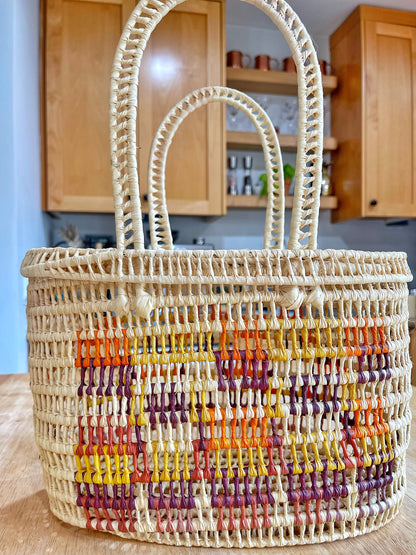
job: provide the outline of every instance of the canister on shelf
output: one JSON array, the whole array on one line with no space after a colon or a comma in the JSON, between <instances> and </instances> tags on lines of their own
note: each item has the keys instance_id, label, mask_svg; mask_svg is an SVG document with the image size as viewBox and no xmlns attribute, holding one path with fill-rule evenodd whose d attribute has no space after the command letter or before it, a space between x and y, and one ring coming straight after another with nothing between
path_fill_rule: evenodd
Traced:
<instances>
[{"instance_id":1,"label":"canister on shelf","mask_svg":"<svg viewBox=\"0 0 416 555\"><path fill-rule=\"evenodd\" d=\"M253 194L253 186L251 172L253 159L252 156L248 155L243 157L243 164L245 172L244 181L243 194L249 196Z\"/></svg>"},{"instance_id":2,"label":"canister on shelf","mask_svg":"<svg viewBox=\"0 0 416 555\"><path fill-rule=\"evenodd\" d=\"M328 171L329 165L330 164L324 163L323 165L322 172L321 191L321 195L324 196L329 196L331 193L331 179Z\"/></svg>"},{"instance_id":3,"label":"canister on shelf","mask_svg":"<svg viewBox=\"0 0 416 555\"><path fill-rule=\"evenodd\" d=\"M228 157L228 165L227 186L227 190L228 194L233 196L238 195L238 191L236 174L237 162L237 157L234 155Z\"/></svg>"},{"instance_id":4,"label":"canister on shelf","mask_svg":"<svg viewBox=\"0 0 416 555\"><path fill-rule=\"evenodd\" d=\"M409 292L408 302L409 318L412 319L416 319L416 289L410 289Z\"/></svg>"}]
</instances>

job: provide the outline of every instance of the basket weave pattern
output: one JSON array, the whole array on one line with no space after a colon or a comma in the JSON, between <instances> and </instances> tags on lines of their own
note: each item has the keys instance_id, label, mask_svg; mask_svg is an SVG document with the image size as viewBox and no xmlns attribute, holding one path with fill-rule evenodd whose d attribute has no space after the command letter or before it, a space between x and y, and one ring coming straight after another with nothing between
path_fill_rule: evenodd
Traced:
<instances>
[{"instance_id":1,"label":"basket weave pattern","mask_svg":"<svg viewBox=\"0 0 416 555\"><path fill-rule=\"evenodd\" d=\"M406 309L408 269L404 255L322 251L270 251L223 253L98 252L44 249L27 254L24 271L30 276L28 314L29 359L34 400L35 432L45 472L45 480L53 512L67 522L150 541L191 545L258 546L316 542L350 536L377 528L395 516L404 495L405 453L409 438L410 367ZM115 274L122 274L127 298L135 298L135 283L144 284L159 309L153 318L139 323L132 312L119 313ZM302 305L291 313L283 305L294 284L305 294Z\"/></svg>"},{"instance_id":2,"label":"basket weave pattern","mask_svg":"<svg viewBox=\"0 0 416 555\"><path fill-rule=\"evenodd\" d=\"M298 67L300 116L295 198L288 251L282 249L284 202L280 153L275 132L266 114L246 95L221 87L208 87L191 93L169 112L155 136L149 167L149 213L153 251L144 251L136 161L135 125L139 66L144 47L154 26L177 2L140 2L128 22L118 48L113 69L111 123L113 176L118 248L105 250L67 249L38 249L27 252L21 272L29 278L27 311L30 373L34 405L34 427L52 513L68 523L140 540L178 545L218 547L254 547L307 544L350 537L380 528L397 514L405 492L405 458L409 437L411 395L407 297L411 276L404 253L316 250L322 144L322 89L316 56L307 33L285 1L253 1L271 17L289 40ZM270 185L264 251L173 251L163 183L166 155L175 131L188 113L212 100L234 103L253 119L261 135Z\"/></svg>"}]
</instances>

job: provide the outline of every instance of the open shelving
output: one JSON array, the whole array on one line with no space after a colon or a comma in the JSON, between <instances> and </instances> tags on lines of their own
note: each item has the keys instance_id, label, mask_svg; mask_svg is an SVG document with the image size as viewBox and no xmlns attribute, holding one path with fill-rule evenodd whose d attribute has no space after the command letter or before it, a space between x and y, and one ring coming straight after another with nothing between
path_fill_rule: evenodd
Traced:
<instances>
[{"instance_id":1,"label":"open shelving","mask_svg":"<svg viewBox=\"0 0 416 555\"><path fill-rule=\"evenodd\" d=\"M298 73L278 71L264 71L256 69L226 67L226 74L227 86L247 92L282 95L298 95ZM227 149L232 150L257 151L262 149L260 137L256 132L226 131ZM267 197L237 195L233 196L227 195L227 208L231 209L246 208L267 208ZM281 150L287 152L297 152L297 135L278 135ZM322 80L324 95L330 94L338 87L338 80L336 76L330 75L323 75ZM338 199L334 195L320 198L320 205L323 210L327 209L331 210L338 208ZM325 137L323 147L326 152L335 151L338 147L337 137ZM285 203L286 208L293 208L293 196L286 196Z\"/></svg>"},{"instance_id":2,"label":"open shelving","mask_svg":"<svg viewBox=\"0 0 416 555\"><path fill-rule=\"evenodd\" d=\"M260 136L255 132L231 131L227 131L226 137L227 143L227 148L231 150L249 150L256 151L262 149ZM287 135L283 134L278 136L280 146L282 151L291 152L296 152L297 148L297 135ZM337 149L338 145L336 138L332 137L324 137L324 151L333 151Z\"/></svg>"},{"instance_id":3,"label":"open shelving","mask_svg":"<svg viewBox=\"0 0 416 555\"><path fill-rule=\"evenodd\" d=\"M226 74L227 86L242 91L269 94L292 95L297 95L298 90L297 73L278 71L264 71L256 69L238 68L227 67ZM337 88L338 80L336 76L330 75L324 75L322 78L324 95L330 94Z\"/></svg>"},{"instance_id":4,"label":"open shelving","mask_svg":"<svg viewBox=\"0 0 416 555\"><path fill-rule=\"evenodd\" d=\"M227 208L247 208L251 209L262 208L267 208L267 196L249 195L227 195ZM336 209L338 205L338 199L334 196L322 196L320 199L320 207L322 210L329 209ZM285 208L293 208L293 196L285 196Z\"/></svg>"}]
</instances>

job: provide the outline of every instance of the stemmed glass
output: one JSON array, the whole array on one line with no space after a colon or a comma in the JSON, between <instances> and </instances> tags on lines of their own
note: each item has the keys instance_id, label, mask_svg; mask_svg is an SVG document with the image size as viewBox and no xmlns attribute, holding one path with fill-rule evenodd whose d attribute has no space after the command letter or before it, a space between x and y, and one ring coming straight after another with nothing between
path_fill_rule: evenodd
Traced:
<instances>
[{"instance_id":1,"label":"stemmed glass","mask_svg":"<svg viewBox=\"0 0 416 555\"><path fill-rule=\"evenodd\" d=\"M265 112L267 112L269 107L269 98L267 95L261 94L259 95L252 96L252 97L261 107Z\"/></svg>"},{"instance_id":2,"label":"stemmed glass","mask_svg":"<svg viewBox=\"0 0 416 555\"><path fill-rule=\"evenodd\" d=\"M256 95L251 95L254 101L267 113L268 113L269 105L269 98L267 95L263 94L258 94ZM253 129L254 131L254 126Z\"/></svg>"},{"instance_id":3,"label":"stemmed glass","mask_svg":"<svg viewBox=\"0 0 416 555\"><path fill-rule=\"evenodd\" d=\"M238 129L239 125L238 121L238 117L240 113L240 110L236 107L232 105L227 105L227 120L229 121L229 125L227 126L230 130L234 131Z\"/></svg>"},{"instance_id":4,"label":"stemmed glass","mask_svg":"<svg viewBox=\"0 0 416 555\"><path fill-rule=\"evenodd\" d=\"M283 108L282 112L284 125L284 131L286 134L297 135L298 105L298 101L296 97L290 98L284 100L282 108Z\"/></svg>"}]
</instances>

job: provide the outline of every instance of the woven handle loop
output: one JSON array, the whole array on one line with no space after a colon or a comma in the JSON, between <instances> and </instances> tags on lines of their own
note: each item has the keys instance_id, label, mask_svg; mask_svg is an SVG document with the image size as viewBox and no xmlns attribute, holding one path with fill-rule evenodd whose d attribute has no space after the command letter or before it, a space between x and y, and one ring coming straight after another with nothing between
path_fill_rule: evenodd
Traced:
<instances>
[{"instance_id":1,"label":"woven handle loop","mask_svg":"<svg viewBox=\"0 0 416 555\"><path fill-rule=\"evenodd\" d=\"M150 152L148 178L149 220L152 248L171 250L173 245L166 200L165 176L167 155L174 136L180 125L189 114L212 101L218 101L232 105L239 109L250 118L260 136L264 154L268 184L268 201L264 239L264 248L283 248L284 230L284 203L283 166L279 144L275 129L269 117L259 104L247 95L236 90L225 87L204 87L194 91L178 102L168 113L160 125L154 138Z\"/></svg>"},{"instance_id":2,"label":"woven handle loop","mask_svg":"<svg viewBox=\"0 0 416 555\"><path fill-rule=\"evenodd\" d=\"M110 107L110 135L117 242L118 249L123 249L132 246L137 249L144 249L144 241L136 153L136 131L137 89L139 82L139 71L145 47L154 28L167 13L185 0L141 0L132 13L125 27L117 49L112 69ZM299 116L296 173L296 184L288 249L316 248L322 164L323 124L323 105L322 82L316 53L309 35L298 17L284 0L244 0L259 8L273 20L288 42L297 67L299 102Z\"/></svg>"}]
</instances>

